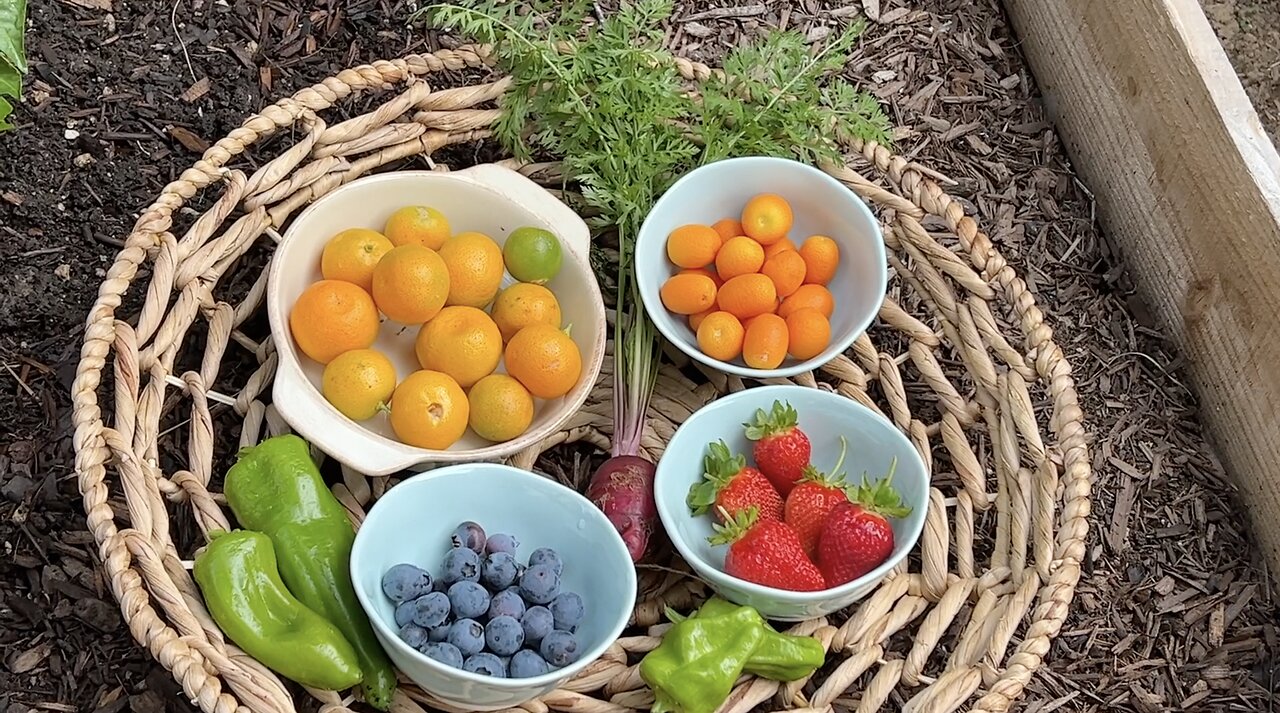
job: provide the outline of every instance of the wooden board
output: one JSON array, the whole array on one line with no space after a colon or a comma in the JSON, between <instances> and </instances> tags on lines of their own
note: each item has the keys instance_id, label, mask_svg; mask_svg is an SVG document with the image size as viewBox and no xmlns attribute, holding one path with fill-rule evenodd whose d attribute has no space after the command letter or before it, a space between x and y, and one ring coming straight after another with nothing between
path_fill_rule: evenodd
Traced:
<instances>
[{"instance_id":1,"label":"wooden board","mask_svg":"<svg viewBox=\"0 0 1280 713\"><path fill-rule=\"evenodd\" d=\"M1123 252L1144 297L1187 354L1210 434L1249 511L1253 527L1273 571L1280 571L1280 161L1197 0L1005 0L1008 12L1075 166L1096 197L1103 226Z\"/></svg>"}]
</instances>

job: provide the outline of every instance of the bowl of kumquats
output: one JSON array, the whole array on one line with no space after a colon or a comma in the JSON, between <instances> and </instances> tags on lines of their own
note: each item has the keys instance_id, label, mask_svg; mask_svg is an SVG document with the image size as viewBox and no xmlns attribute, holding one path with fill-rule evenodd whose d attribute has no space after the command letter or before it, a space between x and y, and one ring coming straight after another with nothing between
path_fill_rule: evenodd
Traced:
<instances>
[{"instance_id":1,"label":"bowl of kumquats","mask_svg":"<svg viewBox=\"0 0 1280 713\"><path fill-rule=\"evenodd\" d=\"M710 163L684 175L658 200L639 231L634 255L637 277L646 311L663 336L691 358L728 373L753 378L788 377L818 368L846 350L868 328L880 309L887 286L887 258L879 224L863 200L833 177L804 163L773 157L743 157Z\"/></svg>"}]
</instances>

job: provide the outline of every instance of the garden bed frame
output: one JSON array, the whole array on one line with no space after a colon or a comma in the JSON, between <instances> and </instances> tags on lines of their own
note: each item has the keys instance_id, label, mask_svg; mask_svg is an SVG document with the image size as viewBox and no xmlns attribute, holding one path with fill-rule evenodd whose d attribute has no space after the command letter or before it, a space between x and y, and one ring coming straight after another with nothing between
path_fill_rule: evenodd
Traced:
<instances>
[{"instance_id":1,"label":"garden bed frame","mask_svg":"<svg viewBox=\"0 0 1280 713\"><path fill-rule=\"evenodd\" d=\"M1280 380L1280 260L1280 158L1197 0L1005 0L1006 8L1073 162L1097 201L1098 217L1132 270L1141 294L1190 361L1193 385L1204 407L1201 415L1248 508L1254 532L1273 571L1280 571Z\"/></svg>"}]
</instances>

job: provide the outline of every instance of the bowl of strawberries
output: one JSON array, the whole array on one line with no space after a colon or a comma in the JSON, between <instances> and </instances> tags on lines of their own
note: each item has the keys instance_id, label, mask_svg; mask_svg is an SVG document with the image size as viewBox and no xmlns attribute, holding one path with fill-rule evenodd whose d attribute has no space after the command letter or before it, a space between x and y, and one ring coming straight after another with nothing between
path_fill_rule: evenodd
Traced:
<instances>
[{"instance_id":1,"label":"bowl of strawberries","mask_svg":"<svg viewBox=\"0 0 1280 713\"><path fill-rule=\"evenodd\" d=\"M769 619L798 622L833 613L868 595L914 548L922 532L929 499L929 473L913 443L884 416L844 396L821 389L791 385L771 385L747 389L715 401L691 415L674 434L656 470L655 497L661 522L675 547L697 574L728 600L753 607Z\"/></svg>"}]
</instances>

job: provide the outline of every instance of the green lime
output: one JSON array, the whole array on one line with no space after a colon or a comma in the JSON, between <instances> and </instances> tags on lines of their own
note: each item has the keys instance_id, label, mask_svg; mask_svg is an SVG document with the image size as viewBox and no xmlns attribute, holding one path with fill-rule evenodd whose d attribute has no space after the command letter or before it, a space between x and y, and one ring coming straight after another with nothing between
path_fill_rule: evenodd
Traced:
<instances>
[{"instance_id":1,"label":"green lime","mask_svg":"<svg viewBox=\"0 0 1280 713\"><path fill-rule=\"evenodd\" d=\"M527 283L544 284L554 278L560 269L562 262L562 252L559 240L551 232L538 228L525 226L514 230L504 243L503 254L506 269L516 280Z\"/></svg>"}]
</instances>

